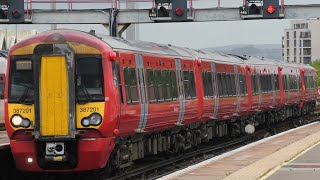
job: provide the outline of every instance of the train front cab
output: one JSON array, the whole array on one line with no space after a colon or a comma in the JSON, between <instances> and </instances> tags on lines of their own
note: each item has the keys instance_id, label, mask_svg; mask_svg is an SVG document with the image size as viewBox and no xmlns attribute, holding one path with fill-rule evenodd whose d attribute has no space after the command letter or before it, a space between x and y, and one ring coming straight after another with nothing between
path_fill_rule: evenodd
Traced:
<instances>
[{"instance_id":1,"label":"train front cab","mask_svg":"<svg viewBox=\"0 0 320 180\"><path fill-rule=\"evenodd\" d=\"M7 84L5 97L7 101L5 109L6 128L10 139L11 147L17 167L24 171L35 171L33 172L67 170L80 171L98 169L104 167L114 146L113 130L115 126L116 110L117 97L113 83L106 80L112 78L111 63L109 53L111 48L97 38L84 33L70 33L63 31L55 31L58 33L43 33L27 41L23 41L11 48L6 82ZM109 107L112 102L115 106L115 111L111 111Z\"/></svg>"}]
</instances>

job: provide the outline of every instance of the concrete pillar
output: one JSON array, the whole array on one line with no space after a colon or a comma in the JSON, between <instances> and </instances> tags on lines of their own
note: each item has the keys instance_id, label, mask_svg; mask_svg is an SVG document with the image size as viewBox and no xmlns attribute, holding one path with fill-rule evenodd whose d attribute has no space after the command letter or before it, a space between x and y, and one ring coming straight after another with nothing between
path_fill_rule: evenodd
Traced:
<instances>
[{"instance_id":1,"label":"concrete pillar","mask_svg":"<svg viewBox=\"0 0 320 180\"><path fill-rule=\"evenodd\" d=\"M139 25L131 24L126 31L126 39L131 40L139 40ZM133 9L138 8L138 5L134 2L126 2L126 8L129 9Z\"/></svg>"},{"instance_id":2,"label":"concrete pillar","mask_svg":"<svg viewBox=\"0 0 320 180\"><path fill-rule=\"evenodd\" d=\"M50 6L51 5L51 8L52 10L56 10L56 3L55 2L51 2ZM51 29L57 29L57 24L51 24ZM52 0L53 1L53 0ZM55 0L54 1L55 1Z\"/></svg>"}]
</instances>

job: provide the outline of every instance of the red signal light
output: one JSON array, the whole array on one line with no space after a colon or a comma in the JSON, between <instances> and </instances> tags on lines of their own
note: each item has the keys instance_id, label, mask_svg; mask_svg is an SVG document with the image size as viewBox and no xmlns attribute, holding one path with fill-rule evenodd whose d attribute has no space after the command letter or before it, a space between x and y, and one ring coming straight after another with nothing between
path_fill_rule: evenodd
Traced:
<instances>
[{"instance_id":1,"label":"red signal light","mask_svg":"<svg viewBox=\"0 0 320 180\"><path fill-rule=\"evenodd\" d=\"M13 11L11 12L13 17L15 18L19 18L20 17L20 13L17 9L13 9L15 10L11 10Z\"/></svg>"},{"instance_id":2,"label":"red signal light","mask_svg":"<svg viewBox=\"0 0 320 180\"><path fill-rule=\"evenodd\" d=\"M182 16L184 12L183 12L182 8L176 8L175 10L175 14L178 16Z\"/></svg>"},{"instance_id":3,"label":"red signal light","mask_svg":"<svg viewBox=\"0 0 320 180\"><path fill-rule=\"evenodd\" d=\"M267 8L267 12L270 14L273 14L275 11L275 7L273 5L269 5Z\"/></svg>"}]
</instances>

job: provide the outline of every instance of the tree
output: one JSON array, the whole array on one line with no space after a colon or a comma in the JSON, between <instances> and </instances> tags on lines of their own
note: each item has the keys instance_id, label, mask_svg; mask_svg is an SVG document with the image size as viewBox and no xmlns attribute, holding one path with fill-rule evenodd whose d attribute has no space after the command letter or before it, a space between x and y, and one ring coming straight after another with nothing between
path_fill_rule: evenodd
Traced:
<instances>
[{"instance_id":1,"label":"tree","mask_svg":"<svg viewBox=\"0 0 320 180\"><path fill-rule=\"evenodd\" d=\"M319 73L320 71L320 59L316 60L311 63L311 66L318 70ZM320 86L320 77L318 73L318 77L317 82L318 86Z\"/></svg>"}]
</instances>

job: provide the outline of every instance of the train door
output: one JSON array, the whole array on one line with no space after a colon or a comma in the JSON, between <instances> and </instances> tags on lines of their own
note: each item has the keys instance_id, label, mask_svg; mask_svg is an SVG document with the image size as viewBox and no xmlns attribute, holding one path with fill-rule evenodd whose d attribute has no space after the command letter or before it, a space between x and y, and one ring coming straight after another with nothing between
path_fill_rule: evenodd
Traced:
<instances>
[{"instance_id":1,"label":"train door","mask_svg":"<svg viewBox=\"0 0 320 180\"><path fill-rule=\"evenodd\" d=\"M146 94L146 87L144 71L144 66L143 59L142 55L138 54L135 55L136 69L136 73L138 90L140 95L140 110L141 108L140 115L140 119L138 127L138 129L136 129L136 132L143 132L146 126L148 115L148 102Z\"/></svg>"},{"instance_id":2,"label":"train door","mask_svg":"<svg viewBox=\"0 0 320 180\"><path fill-rule=\"evenodd\" d=\"M67 66L67 62L65 56L43 56L41 60L40 86L40 94L41 128L41 136L64 136L68 135L68 100L68 95L67 93L69 89L68 87Z\"/></svg>"},{"instance_id":3,"label":"train door","mask_svg":"<svg viewBox=\"0 0 320 180\"><path fill-rule=\"evenodd\" d=\"M182 70L181 61L181 59L175 59L176 71L178 83L178 98L180 106L179 107L179 115L178 120L176 124L177 126L182 125L183 119L184 121L185 107L185 95L183 86L184 86Z\"/></svg>"},{"instance_id":4,"label":"train door","mask_svg":"<svg viewBox=\"0 0 320 180\"><path fill-rule=\"evenodd\" d=\"M214 62L211 62L211 71L213 79L213 83L214 103L214 110L212 119L216 119L217 117L219 107L219 103L218 84L217 78L216 67Z\"/></svg>"}]
</instances>

